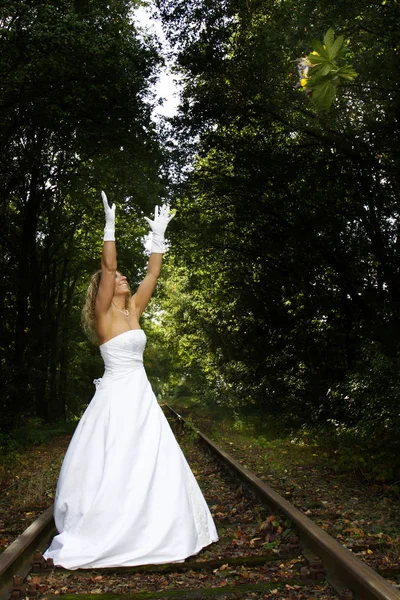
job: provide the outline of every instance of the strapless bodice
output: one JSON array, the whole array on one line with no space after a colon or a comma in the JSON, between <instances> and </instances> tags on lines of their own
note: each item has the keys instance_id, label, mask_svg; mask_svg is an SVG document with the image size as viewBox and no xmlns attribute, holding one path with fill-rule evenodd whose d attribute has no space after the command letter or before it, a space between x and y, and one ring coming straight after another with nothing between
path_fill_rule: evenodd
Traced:
<instances>
[{"instance_id":1,"label":"strapless bodice","mask_svg":"<svg viewBox=\"0 0 400 600\"><path fill-rule=\"evenodd\" d=\"M121 333L103 344L99 347L105 366L105 371L104 375L114 378L122 377L139 368L143 368L143 354L146 343L146 336L143 330L139 329L134 329Z\"/></svg>"}]
</instances>

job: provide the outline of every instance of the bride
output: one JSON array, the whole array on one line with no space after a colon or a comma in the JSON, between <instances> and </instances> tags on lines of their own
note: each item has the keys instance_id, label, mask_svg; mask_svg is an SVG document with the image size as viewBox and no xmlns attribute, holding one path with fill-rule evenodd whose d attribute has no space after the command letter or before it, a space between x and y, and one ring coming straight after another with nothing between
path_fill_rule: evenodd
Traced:
<instances>
[{"instance_id":1,"label":"bride","mask_svg":"<svg viewBox=\"0 0 400 600\"><path fill-rule=\"evenodd\" d=\"M126 277L117 270L115 239L115 205L109 206L106 195L102 192L106 220L101 269L92 276L84 311L86 324L96 337L105 366L104 376L97 383L97 389L75 432L65 456L58 481L54 509L55 522L58 532L43 557L53 559L54 564L69 569L142 565L182 561L218 539L212 517L198 485L157 402L143 367L143 354L146 338L138 322L151 297L161 269L165 231L172 218L167 206L156 207L153 221L145 217L152 230L152 244L146 276L132 296Z\"/></svg>"}]
</instances>

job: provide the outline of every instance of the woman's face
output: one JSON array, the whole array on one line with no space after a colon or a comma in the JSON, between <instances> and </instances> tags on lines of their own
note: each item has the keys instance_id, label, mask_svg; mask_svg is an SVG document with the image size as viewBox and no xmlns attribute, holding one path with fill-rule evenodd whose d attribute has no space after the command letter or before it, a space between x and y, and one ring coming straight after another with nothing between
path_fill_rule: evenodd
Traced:
<instances>
[{"instance_id":1,"label":"woman's face","mask_svg":"<svg viewBox=\"0 0 400 600\"><path fill-rule=\"evenodd\" d=\"M130 288L126 277L121 274L121 273L117 271L115 275L115 280L114 295L125 295L130 293Z\"/></svg>"}]
</instances>

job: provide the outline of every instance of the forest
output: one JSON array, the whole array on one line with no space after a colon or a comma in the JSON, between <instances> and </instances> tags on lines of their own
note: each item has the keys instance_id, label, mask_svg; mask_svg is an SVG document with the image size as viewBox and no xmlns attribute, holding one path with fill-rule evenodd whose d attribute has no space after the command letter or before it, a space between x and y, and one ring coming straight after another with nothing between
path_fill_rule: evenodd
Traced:
<instances>
[{"instance_id":1,"label":"forest","mask_svg":"<svg viewBox=\"0 0 400 600\"><path fill-rule=\"evenodd\" d=\"M116 204L118 264L134 288L143 276L147 258L142 241L148 230L144 219L158 203L168 201L177 214L168 231L170 244L158 289L142 324L148 336L146 367L159 400L190 396L203 404L252 413L286 423L351 430L398 455L400 434L399 390L400 380L400 181L399 6L397 1L257 0L155 0L148 6L159 15L171 49L169 59L180 82L180 105L175 117L154 119L153 111L158 102L153 85L166 58L156 35L141 31L132 15L139 3L129 0L3 0L0 9L0 215L0 360L1 418L0 431L3 435L32 418L45 423L78 417L93 395L93 379L101 375L102 365L97 349L83 334L80 312L90 274L99 267L104 223L100 189ZM299 62L331 28L345 39L347 59L357 76L339 84L329 106L322 107L299 84Z\"/></svg>"}]
</instances>

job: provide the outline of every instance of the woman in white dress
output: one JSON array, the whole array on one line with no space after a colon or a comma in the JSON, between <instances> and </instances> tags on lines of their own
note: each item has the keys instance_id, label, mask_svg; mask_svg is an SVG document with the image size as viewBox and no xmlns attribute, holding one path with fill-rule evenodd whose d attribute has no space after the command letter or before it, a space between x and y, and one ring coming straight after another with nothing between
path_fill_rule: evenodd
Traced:
<instances>
[{"instance_id":1,"label":"woman in white dress","mask_svg":"<svg viewBox=\"0 0 400 600\"><path fill-rule=\"evenodd\" d=\"M106 196L102 191L106 220L101 270L93 276L88 292L86 318L93 326L105 365L104 375L98 384L94 397L83 415L69 446L61 469L56 493L54 515L58 533L43 556L53 559L54 564L70 569L143 565L182 561L218 539L211 515L200 489L158 404L144 370L142 358L146 337L138 322L151 297L159 276L164 248L164 234L170 219L167 206L156 208L153 222L146 218L152 230L152 246L145 278L132 296L126 278L117 269L114 229L115 205L110 208Z\"/></svg>"}]
</instances>

